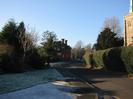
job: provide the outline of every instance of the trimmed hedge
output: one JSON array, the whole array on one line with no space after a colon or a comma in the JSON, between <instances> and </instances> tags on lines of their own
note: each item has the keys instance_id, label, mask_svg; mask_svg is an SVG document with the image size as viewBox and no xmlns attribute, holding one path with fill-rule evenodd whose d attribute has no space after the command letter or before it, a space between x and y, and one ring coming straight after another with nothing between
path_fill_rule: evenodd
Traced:
<instances>
[{"instance_id":1,"label":"trimmed hedge","mask_svg":"<svg viewBox=\"0 0 133 99\"><path fill-rule=\"evenodd\" d=\"M123 61L125 66L128 73L132 73L133 75L133 46L129 46L131 47L126 47L122 48L121 57L122 57L122 61Z\"/></svg>"},{"instance_id":2,"label":"trimmed hedge","mask_svg":"<svg viewBox=\"0 0 133 99\"><path fill-rule=\"evenodd\" d=\"M90 66L92 64L92 60L91 62L92 58L91 60L92 56L91 52L87 51L86 51L83 57L83 60L85 64Z\"/></svg>"},{"instance_id":3,"label":"trimmed hedge","mask_svg":"<svg viewBox=\"0 0 133 99\"><path fill-rule=\"evenodd\" d=\"M102 67L100 68L104 67L103 56L105 52L105 50L100 50L102 51L95 51L97 52L93 53L92 58L93 64L91 64L95 67Z\"/></svg>"},{"instance_id":4,"label":"trimmed hedge","mask_svg":"<svg viewBox=\"0 0 133 99\"><path fill-rule=\"evenodd\" d=\"M106 50L103 56L103 58L104 66L105 66L107 70L118 71L126 71L126 69L123 60L122 62L121 54L122 48L113 48L109 50Z\"/></svg>"},{"instance_id":5,"label":"trimmed hedge","mask_svg":"<svg viewBox=\"0 0 133 99\"><path fill-rule=\"evenodd\" d=\"M92 58L89 57L91 56L85 57L84 58L85 62L86 60L93 61L91 64L93 67L97 67L106 68L107 70L116 71L127 71L129 73L133 73L133 47L131 46L127 47L123 47L113 48L110 49L97 51L92 54ZM86 63L88 63L87 61Z\"/></svg>"}]
</instances>

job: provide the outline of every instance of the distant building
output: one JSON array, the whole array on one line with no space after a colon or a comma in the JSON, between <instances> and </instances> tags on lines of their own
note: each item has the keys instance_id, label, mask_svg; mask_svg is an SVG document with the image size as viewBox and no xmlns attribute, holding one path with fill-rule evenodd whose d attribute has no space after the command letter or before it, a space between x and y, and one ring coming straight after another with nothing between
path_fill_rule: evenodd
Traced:
<instances>
[{"instance_id":1,"label":"distant building","mask_svg":"<svg viewBox=\"0 0 133 99\"><path fill-rule=\"evenodd\" d=\"M124 27L125 25L124 32L124 44L125 46L129 46L133 45L133 0L130 0L130 10L128 15L124 17Z\"/></svg>"},{"instance_id":2,"label":"distant building","mask_svg":"<svg viewBox=\"0 0 133 99\"><path fill-rule=\"evenodd\" d=\"M55 49L57 53L57 57L59 60L68 61L71 59L71 47L67 44L67 40L63 39L60 41L56 41L55 44Z\"/></svg>"}]
</instances>

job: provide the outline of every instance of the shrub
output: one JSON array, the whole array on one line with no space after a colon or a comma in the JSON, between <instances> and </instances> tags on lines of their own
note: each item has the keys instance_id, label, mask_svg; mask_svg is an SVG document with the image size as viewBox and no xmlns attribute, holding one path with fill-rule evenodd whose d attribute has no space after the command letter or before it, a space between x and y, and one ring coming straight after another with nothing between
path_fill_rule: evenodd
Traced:
<instances>
[{"instance_id":1,"label":"shrub","mask_svg":"<svg viewBox=\"0 0 133 99\"><path fill-rule=\"evenodd\" d=\"M92 65L96 67L100 67L103 68L104 67L103 56L104 52L105 54L105 50L100 50L102 51L97 51L93 53L93 57L92 58L93 64Z\"/></svg>"},{"instance_id":2,"label":"shrub","mask_svg":"<svg viewBox=\"0 0 133 99\"><path fill-rule=\"evenodd\" d=\"M4 42L0 42L0 69L1 69L5 72L20 72L24 71L23 63L21 57L16 56L14 52L14 47Z\"/></svg>"},{"instance_id":3,"label":"shrub","mask_svg":"<svg viewBox=\"0 0 133 99\"><path fill-rule=\"evenodd\" d=\"M6 54L3 54L1 57L1 69L5 72L23 72L24 71L23 64L20 58L20 57L11 56Z\"/></svg>"},{"instance_id":4,"label":"shrub","mask_svg":"<svg viewBox=\"0 0 133 99\"><path fill-rule=\"evenodd\" d=\"M133 46L128 46L130 47L124 47L122 50L121 56L125 66L128 73L133 73Z\"/></svg>"},{"instance_id":5,"label":"shrub","mask_svg":"<svg viewBox=\"0 0 133 99\"><path fill-rule=\"evenodd\" d=\"M83 57L83 60L86 65L91 65L92 63L92 53L87 51L86 51Z\"/></svg>"},{"instance_id":6,"label":"shrub","mask_svg":"<svg viewBox=\"0 0 133 99\"><path fill-rule=\"evenodd\" d=\"M124 72L122 71L126 71L131 74L133 73L133 47L129 46L130 47L120 47L114 48L103 50L97 51L92 54L92 58L89 58L91 57L87 55L83 55L85 56L84 58L86 62L86 63L90 64L90 61L92 61L91 64L92 65L95 67L106 68L108 70L121 72L120 71Z\"/></svg>"},{"instance_id":7,"label":"shrub","mask_svg":"<svg viewBox=\"0 0 133 99\"><path fill-rule=\"evenodd\" d=\"M121 56L121 52L122 48L113 48L109 50L106 50L103 56L103 59L104 65L106 68L106 69L114 71L125 71L126 70L123 62Z\"/></svg>"},{"instance_id":8,"label":"shrub","mask_svg":"<svg viewBox=\"0 0 133 99\"><path fill-rule=\"evenodd\" d=\"M27 64L31 66L31 67L36 69L40 69L44 67L45 59L44 57L43 59L43 57L39 55L38 51L35 49L32 50L34 51L30 51L27 53L26 62ZM32 53L31 54L31 52L32 52Z\"/></svg>"}]
</instances>

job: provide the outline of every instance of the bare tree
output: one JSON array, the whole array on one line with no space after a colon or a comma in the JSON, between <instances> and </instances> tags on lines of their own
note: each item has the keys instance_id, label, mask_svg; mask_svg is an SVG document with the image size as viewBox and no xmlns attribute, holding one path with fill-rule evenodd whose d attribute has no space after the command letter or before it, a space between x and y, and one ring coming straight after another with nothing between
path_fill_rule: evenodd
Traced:
<instances>
[{"instance_id":1,"label":"bare tree","mask_svg":"<svg viewBox=\"0 0 133 99\"><path fill-rule=\"evenodd\" d=\"M89 45L88 43L85 47L85 50L87 50L91 51L92 50L92 46L90 42Z\"/></svg>"},{"instance_id":2,"label":"bare tree","mask_svg":"<svg viewBox=\"0 0 133 99\"><path fill-rule=\"evenodd\" d=\"M78 40L75 46L75 48L79 49L83 48L83 43L80 39L79 42Z\"/></svg>"},{"instance_id":3,"label":"bare tree","mask_svg":"<svg viewBox=\"0 0 133 99\"><path fill-rule=\"evenodd\" d=\"M117 33L117 36L120 36L121 34L121 28L119 22L119 20L114 16L115 17L110 17L106 18L104 22L103 29L108 28L110 28L112 32Z\"/></svg>"},{"instance_id":4,"label":"bare tree","mask_svg":"<svg viewBox=\"0 0 133 99\"><path fill-rule=\"evenodd\" d=\"M77 60L78 59L80 59L81 61L83 54L84 56L84 51L83 42L81 41L77 41L77 43L76 43L74 48L72 50L72 57Z\"/></svg>"},{"instance_id":5,"label":"bare tree","mask_svg":"<svg viewBox=\"0 0 133 99\"><path fill-rule=\"evenodd\" d=\"M27 26L26 31L27 29L26 33L29 34L26 36L28 36L30 40L32 40L33 45L36 46L37 46L37 44L39 40L39 36L35 28L34 28Z\"/></svg>"}]
</instances>

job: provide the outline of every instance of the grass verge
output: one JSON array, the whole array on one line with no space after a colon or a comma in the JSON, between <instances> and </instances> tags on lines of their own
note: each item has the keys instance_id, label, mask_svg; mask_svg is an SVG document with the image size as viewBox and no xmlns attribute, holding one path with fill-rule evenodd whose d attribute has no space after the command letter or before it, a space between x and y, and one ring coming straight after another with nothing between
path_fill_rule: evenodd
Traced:
<instances>
[{"instance_id":1,"label":"grass verge","mask_svg":"<svg viewBox=\"0 0 133 99\"><path fill-rule=\"evenodd\" d=\"M38 70L29 72L14 74L6 74L0 75L0 94L7 93L9 92L18 90L27 88L35 85L49 82L60 78L62 76L54 69L47 69L43 70Z\"/></svg>"}]
</instances>

